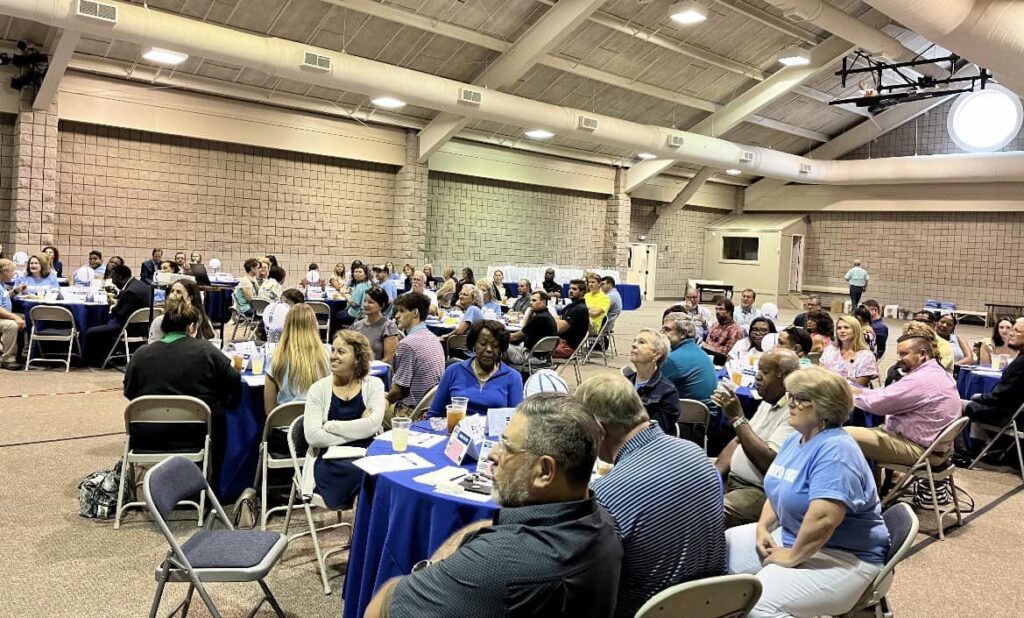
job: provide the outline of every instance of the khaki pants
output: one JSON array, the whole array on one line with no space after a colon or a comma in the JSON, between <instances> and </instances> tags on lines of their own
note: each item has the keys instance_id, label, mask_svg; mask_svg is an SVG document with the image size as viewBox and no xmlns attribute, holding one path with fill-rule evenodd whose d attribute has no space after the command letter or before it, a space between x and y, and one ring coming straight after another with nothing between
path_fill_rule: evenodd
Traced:
<instances>
[{"instance_id":1,"label":"khaki pants","mask_svg":"<svg viewBox=\"0 0 1024 618\"><path fill-rule=\"evenodd\" d=\"M877 464L892 463L906 465L914 465L927 448L920 445L898 434L889 431L882 427L871 428L855 427L846 427L846 431L859 445L866 459L873 460ZM929 462L933 465L941 464L947 457L948 453L933 453L929 458Z\"/></svg>"},{"instance_id":2,"label":"khaki pants","mask_svg":"<svg viewBox=\"0 0 1024 618\"><path fill-rule=\"evenodd\" d=\"M0 319L0 362L4 365L12 364L16 362L17 341L19 333L18 324L14 320Z\"/></svg>"},{"instance_id":3,"label":"khaki pants","mask_svg":"<svg viewBox=\"0 0 1024 618\"><path fill-rule=\"evenodd\" d=\"M758 521L760 517L766 497L763 487L750 484L730 473L726 481L726 492L724 498L725 527L730 528Z\"/></svg>"},{"instance_id":4,"label":"khaki pants","mask_svg":"<svg viewBox=\"0 0 1024 618\"><path fill-rule=\"evenodd\" d=\"M397 416L403 416L410 417L414 409L400 402L395 404L386 404L385 416L382 422L383 429L387 430L391 430L391 419Z\"/></svg>"}]
</instances>

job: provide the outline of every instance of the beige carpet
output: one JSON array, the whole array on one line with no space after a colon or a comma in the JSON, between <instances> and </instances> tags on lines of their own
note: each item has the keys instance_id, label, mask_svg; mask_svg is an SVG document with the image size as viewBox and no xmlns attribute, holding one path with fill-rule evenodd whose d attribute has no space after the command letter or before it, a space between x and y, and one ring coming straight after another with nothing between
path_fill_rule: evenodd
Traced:
<instances>
[{"instance_id":1,"label":"beige carpet","mask_svg":"<svg viewBox=\"0 0 1024 618\"><path fill-rule=\"evenodd\" d=\"M120 394L121 374L114 371L76 370L33 370L29 372L0 372L0 599L0 617L71 616L133 617L147 615L155 585L152 573L167 549L162 537L141 511L128 516L120 531L113 531L111 522L88 520L77 516L77 484L86 474L110 466L121 456L124 400ZM890 597L897 616L910 618L1013 617L1024 615L1024 567L1020 552L1024 546L1024 492L1020 478L1004 470L958 471L959 482L978 504L964 527L950 530L944 543L920 534L912 554L898 570ZM333 595L323 596L309 540L295 541L268 581L289 616L339 616L345 554L334 557ZM641 326L657 326L664 303L649 303L641 310L624 314L618 329L619 356L609 366L587 366L584 375L615 370L625 362L631 337ZM211 585L211 594L225 616L242 616L259 596L257 586L249 584ZM194 529L193 515L184 509L175 515L174 531L183 539ZM161 611L167 612L184 594L185 585L169 585ZM347 532L333 532L324 544L333 547L347 541ZM928 513L921 513L922 530L933 531L936 523ZM981 333L981 328L965 328L963 333L973 339ZM191 615L208 615L199 603ZM266 607L261 616L273 615ZM889 322L895 334L899 325Z\"/></svg>"}]
</instances>

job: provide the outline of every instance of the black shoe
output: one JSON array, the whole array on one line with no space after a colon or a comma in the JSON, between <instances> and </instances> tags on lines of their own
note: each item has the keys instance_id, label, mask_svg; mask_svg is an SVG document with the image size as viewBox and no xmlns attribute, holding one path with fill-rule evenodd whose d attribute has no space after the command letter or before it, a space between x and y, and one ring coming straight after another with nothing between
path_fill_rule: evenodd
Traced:
<instances>
[{"instance_id":1,"label":"black shoe","mask_svg":"<svg viewBox=\"0 0 1024 618\"><path fill-rule=\"evenodd\" d=\"M2 364L2 368L7 370L14 371L19 371L24 369L24 365L17 362L10 363Z\"/></svg>"},{"instance_id":2,"label":"black shoe","mask_svg":"<svg viewBox=\"0 0 1024 618\"><path fill-rule=\"evenodd\" d=\"M973 460L973 458L968 452L962 451L957 451L951 456L951 461L956 467L965 469L969 467Z\"/></svg>"}]
</instances>

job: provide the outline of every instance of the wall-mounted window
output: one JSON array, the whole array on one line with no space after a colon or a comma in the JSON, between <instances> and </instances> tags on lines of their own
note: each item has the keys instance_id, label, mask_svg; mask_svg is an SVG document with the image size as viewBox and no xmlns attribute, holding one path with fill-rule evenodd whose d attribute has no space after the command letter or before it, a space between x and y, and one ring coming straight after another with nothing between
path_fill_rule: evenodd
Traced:
<instances>
[{"instance_id":1,"label":"wall-mounted window","mask_svg":"<svg viewBox=\"0 0 1024 618\"><path fill-rule=\"evenodd\" d=\"M723 236L723 244L722 259L730 261L745 261L756 262L759 258L759 237Z\"/></svg>"}]
</instances>

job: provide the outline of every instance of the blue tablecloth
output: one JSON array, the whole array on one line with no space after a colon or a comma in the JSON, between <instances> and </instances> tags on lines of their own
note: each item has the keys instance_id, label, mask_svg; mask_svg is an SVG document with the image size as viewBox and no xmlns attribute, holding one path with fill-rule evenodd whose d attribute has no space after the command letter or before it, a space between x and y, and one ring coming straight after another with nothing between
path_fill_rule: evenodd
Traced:
<instances>
[{"instance_id":1,"label":"blue tablecloth","mask_svg":"<svg viewBox=\"0 0 1024 618\"><path fill-rule=\"evenodd\" d=\"M428 329L434 334L439 337L452 333L455 329L456 325L447 326L441 322L432 320L429 320L425 322Z\"/></svg>"},{"instance_id":2,"label":"blue tablecloth","mask_svg":"<svg viewBox=\"0 0 1024 618\"><path fill-rule=\"evenodd\" d=\"M217 492L222 501L233 501L245 488L253 486L258 462L258 451L266 416L263 398L265 388L261 385L250 386L243 378L241 399L237 407L226 410L226 422L227 430L224 445L224 459L220 472ZM373 366L370 374L382 378L386 389L390 389L391 377L390 366ZM251 372L247 371L244 375L252 376Z\"/></svg>"},{"instance_id":3,"label":"blue tablecloth","mask_svg":"<svg viewBox=\"0 0 1024 618\"><path fill-rule=\"evenodd\" d=\"M995 373L989 367L979 367L975 368L961 367L959 373L957 380L957 387L959 394L962 399L969 400L974 394L986 394L992 391L1001 378L1002 372Z\"/></svg>"},{"instance_id":4,"label":"blue tablecloth","mask_svg":"<svg viewBox=\"0 0 1024 618\"><path fill-rule=\"evenodd\" d=\"M204 309L207 315L212 322L220 324L224 324L230 321L233 289L222 285L204 287Z\"/></svg>"},{"instance_id":5,"label":"blue tablecloth","mask_svg":"<svg viewBox=\"0 0 1024 618\"><path fill-rule=\"evenodd\" d=\"M86 338L85 334L88 329L94 326L106 324L109 320L110 308L107 304L66 303L62 302L52 303L36 301L13 299L12 308L15 313L23 313L26 321L26 334L32 327L32 322L30 314L31 308L37 305L44 305L48 304L66 308L72 313L79 333L79 351L84 359L86 352Z\"/></svg>"},{"instance_id":6,"label":"blue tablecloth","mask_svg":"<svg viewBox=\"0 0 1024 618\"><path fill-rule=\"evenodd\" d=\"M430 470L418 469L365 477L358 500L350 553L344 585L344 618L359 618L380 586L393 577L408 574L415 563L428 557L453 534L466 525L482 519L492 519L499 507L492 502L484 503L436 492L431 487L415 482L413 478ZM452 464L443 454L445 442L429 449L409 448L438 467ZM368 455L393 453L391 442L377 440L368 449ZM414 423L415 431L429 431L429 422ZM467 468L476 466L474 461Z\"/></svg>"}]
</instances>

